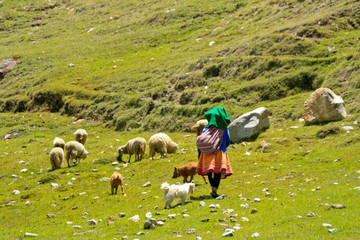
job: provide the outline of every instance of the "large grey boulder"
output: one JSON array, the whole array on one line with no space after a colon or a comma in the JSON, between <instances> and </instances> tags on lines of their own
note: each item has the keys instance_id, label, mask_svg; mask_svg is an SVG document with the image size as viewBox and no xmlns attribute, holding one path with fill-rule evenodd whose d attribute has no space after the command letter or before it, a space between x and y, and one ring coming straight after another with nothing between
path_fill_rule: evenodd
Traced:
<instances>
[{"instance_id":1,"label":"large grey boulder","mask_svg":"<svg viewBox=\"0 0 360 240\"><path fill-rule=\"evenodd\" d=\"M244 114L239 117L232 122L229 126L230 137L232 142L236 143L244 139L249 138L259 133L262 129L270 127L269 114L268 110L264 107L260 107L250 112Z\"/></svg>"},{"instance_id":2,"label":"large grey boulder","mask_svg":"<svg viewBox=\"0 0 360 240\"><path fill-rule=\"evenodd\" d=\"M304 104L304 118L305 122L310 123L329 121L336 121L344 119L347 116L345 108L345 104L342 98L334 93L333 91L327 88L319 88L311 94Z\"/></svg>"}]
</instances>

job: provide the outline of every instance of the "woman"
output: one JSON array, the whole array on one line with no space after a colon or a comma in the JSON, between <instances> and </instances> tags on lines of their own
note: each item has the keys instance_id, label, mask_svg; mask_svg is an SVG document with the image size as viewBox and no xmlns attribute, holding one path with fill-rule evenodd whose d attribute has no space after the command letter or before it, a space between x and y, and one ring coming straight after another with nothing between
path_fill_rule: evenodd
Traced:
<instances>
[{"instance_id":1,"label":"woman","mask_svg":"<svg viewBox=\"0 0 360 240\"><path fill-rule=\"evenodd\" d=\"M221 178L225 178L233 174L229 159L227 153L227 148L231 142L228 127L230 123L230 119L225 109L221 107L216 107L205 113L205 116L208 121L208 125L203 129L203 133L197 138L197 142L199 157L199 163L196 172L200 175L208 174L209 181L212 188L211 195L214 198L218 197L217 190L218 190ZM212 142L215 138L218 141Z\"/></svg>"}]
</instances>

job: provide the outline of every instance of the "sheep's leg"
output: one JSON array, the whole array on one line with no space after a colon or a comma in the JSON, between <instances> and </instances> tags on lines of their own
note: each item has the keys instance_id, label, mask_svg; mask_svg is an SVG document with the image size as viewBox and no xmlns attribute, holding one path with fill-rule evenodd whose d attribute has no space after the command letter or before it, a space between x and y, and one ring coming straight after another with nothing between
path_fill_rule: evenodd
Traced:
<instances>
[{"instance_id":1,"label":"sheep's leg","mask_svg":"<svg viewBox=\"0 0 360 240\"><path fill-rule=\"evenodd\" d=\"M56 168L56 166L54 162L52 161L51 160L52 170L55 170Z\"/></svg>"},{"instance_id":2,"label":"sheep's leg","mask_svg":"<svg viewBox=\"0 0 360 240\"><path fill-rule=\"evenodd\" d=\"M70 158L68 162L68 166L71 167L72 167L73 163L73 156L70 156Z\"/></svg>"},{"instance_id":3,"label":"sheep's leg","mask_svg":"<svg viewBox=\"0 0 360 240\"><path fill-rule=\"evenodd\" d=\"M129 155L129 158L128 163L130 163L131 157L133 155Z\"/></svg>"},{"instance_id":4,"label":"sheep's leg","mask_svg":"<svg viewBox=\"0 0 360 240\"><path fill-rule=\"evenodd\" d=\"M172 200L168 200L164 202L166 203L165 204L164 209L168 208L167 207L171 208L171 204Z\"/></svg>"},{"instance_id":5,"label":"sheep's leg","mask_svg":"<svg viewBox=\"0 0 360 240\"><path fill-rule=\"evenodd\" d=\"M155 154L155 149L151 148L150 147L149 154L150 157L153 161L153 158Z\"/></svg>"},{"instance_id":6,"label":"sheep's leg","mask_svg":"<svg viewBox=\"0 0 360 240\"><path fill-rule=\"evenodd\" d=\"M182 204L185 205L186 204L186 200L187 196L182 196L181 199Z\"/></svg>"},{"instance_id":7,"label":"sheep's leg","mask_svg":"<svg viewBox=\"0 0 360 240\"><path fill-rule=\"evenodd\" d=\"M167 158L167 150L168 149L165 148L161 149L161 158Z\"/></svg>"},{"instance_id":8,"label":"sheep's leg","mask_svg":"<svg viewBox=\"0 0 360 240\"><path fill-rule=\"evenodd\" d=\"M122 184L121 187L122 195L126 194L124 192L124 188Z\"/></svg>"}]
</instances>

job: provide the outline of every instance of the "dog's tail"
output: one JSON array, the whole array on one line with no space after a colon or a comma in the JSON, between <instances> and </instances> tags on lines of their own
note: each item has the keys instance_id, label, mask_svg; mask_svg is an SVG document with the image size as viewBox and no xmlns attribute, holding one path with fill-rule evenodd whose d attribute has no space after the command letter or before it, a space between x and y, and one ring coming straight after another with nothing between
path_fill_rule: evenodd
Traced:
<instances>
[{"instance_id":1,"label":"dog's tail","mask_svg":"<svg viewBox=\"0 0 360 240\"><path fill-rule=\"evenodd\" d=\"M162 182L161 189L165 191L163 192L168 192L169 190L169 184L166 182L164 182L163 184Z\"/></svg>"}]
</instances>

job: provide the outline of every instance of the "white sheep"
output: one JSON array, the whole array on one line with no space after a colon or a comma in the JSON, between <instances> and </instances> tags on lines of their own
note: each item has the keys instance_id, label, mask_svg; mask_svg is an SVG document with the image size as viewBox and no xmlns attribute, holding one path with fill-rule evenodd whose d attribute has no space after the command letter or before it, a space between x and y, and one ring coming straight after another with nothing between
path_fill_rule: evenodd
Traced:
<instances>
[{"instance_id":1,"label":"white sheep","mask_svg":"<svg viewBox=\"0 0 360 240\"><path fill-rule=\"evenodd\" d=\"M56 137L53 142L53 147L56 148L54 147L59 147L63 149L64 149L65 145L65 141L63 139Z\"/></svg>"},{"instance_id":2,"label":"white sheep","mask_svg":"<svg viewBox=\"0 0 360 240\"><path fill-rule=\"evenodd\" d=\"M129 158L128 163L130 163L131 156L134 154L135 154L135 161L140 161L145 152L146 146L146 141L144 138L138 137L128 141L126 145L120 146L117 151L119 155L118 158L119 161L122 161L122 155L125 154L129 154Z\"/></svg>"},{"instance_id":3,"label":"white sheep","mask_svg":"<svg viewBox=\"0 0 360 240\"><path fill-rule=\"evenodd\" d=\"M76 160L76 164L78 164L80 163L80 159L84 159L87 157L88 153L88 152L82 144L76 141L70 141L65 144L65 159L67 160L68 166L69 167L71 167L74 159Z\"/></svg>"},{"instance_id":4,"label":"white sheep","mask_svg":"<svg viewBox=\"0 0 360 240\"><path fill-rule=\"evenodd\" d=\"M52 170L59 169L61 166L64 156L64 152L63 148L59 147L54 147L50 152L50 161L52 168Z\"/></svg>"},{"instance_id":5,"label":"white sheep","mask_svg":"<svg viewBox=\"0 0 360 240\"><path fill-rule=\"evenodd\" d=\"M175 153L178 149L178 145L174 142L173 142L169 136L164 133L156 133L158 134L154 134L149 140L149 154L152 160L156 152L160 153L162 158L166 157L167 153Z\"/></svg>"},{"instance_id":6,"label":"white sheep","mask_svg":"<svg viewBox=\"0 0 360 240\"><path fill-rule=\"evenodd\" d=\"M196 130L196 132L197 136L201 135L202 131L207 124L208 126L208 120L206 119L202 119L198 121L197 120L196 124L191 127L191 130Z\"/></svg>"},{"instance_id":7,"label":"white sheep","mask_svg":"<svg viewBox=\"0 0 360 240\"><path fill-rule=\"evenodd\" d=\"M75 140L84 145L87 139L88 134L87 133L85 130L86 129L77 129L74 134L75 138Z\"/></svg>"}]
</instances>

